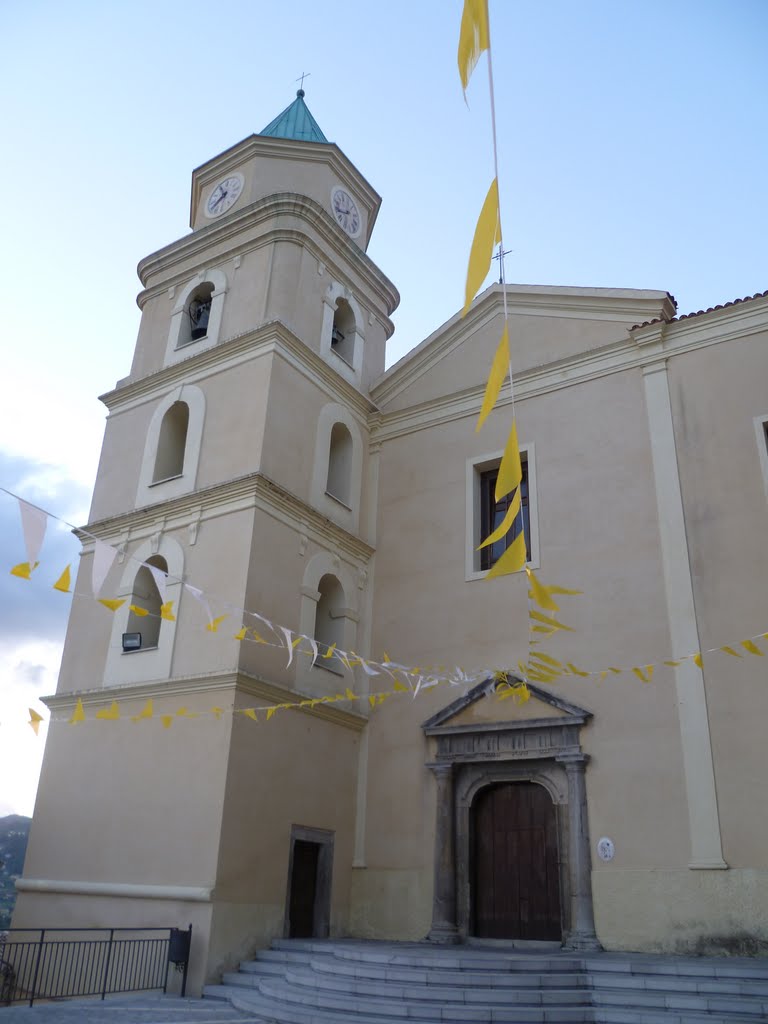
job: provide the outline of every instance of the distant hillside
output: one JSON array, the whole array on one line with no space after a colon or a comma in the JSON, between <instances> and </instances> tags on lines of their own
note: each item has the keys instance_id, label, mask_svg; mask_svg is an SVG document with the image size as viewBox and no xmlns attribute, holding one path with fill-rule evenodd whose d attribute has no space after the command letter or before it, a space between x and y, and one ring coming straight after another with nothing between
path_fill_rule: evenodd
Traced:
<instances>
[{"instance_id":1,"label":"distant hillside","mask_svg":"<svg viewBox=\"0 0 768 1024\"><path fill-rule=\"evenodd\" d=\"M0 819L0 930L10 927L12 913L16 897L15 878L22 874L25 854L31 822L30 818L17 815L8 815Z\"/></svg>"}]
</instances>

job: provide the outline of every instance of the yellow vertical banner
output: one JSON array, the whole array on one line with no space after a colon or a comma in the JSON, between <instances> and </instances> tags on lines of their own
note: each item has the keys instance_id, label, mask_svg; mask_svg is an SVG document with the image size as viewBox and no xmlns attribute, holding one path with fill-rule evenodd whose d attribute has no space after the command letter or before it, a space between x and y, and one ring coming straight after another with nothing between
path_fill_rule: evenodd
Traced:
<instances>
[{"instance_id":1,"label":"yellow vertical banner","mask_svg":"<svg viewBox=\"0 0 768 1024\"><path fill-rule=\"evenodd\" d=\"M494 245L500 241L498 181L494 178L484 201L478 220L471 248L466 280L465 303L462 316L465 316L473 300L489 271Z\"/></svg>"},{"instance_id":2,"label":"yellow vertical banner","mask_svg":"<svg viewBox=\"0 0 768 1024\"><path fill-rule=\"evenodd\" d=\"M490 39L489 35L488 0L465 0L461 22L457 58L459 73L464 93L481 54L489 48Z\"/></svg>"},{"instance_id":3,"label":"yellow vertical banner","mask_svg":"<svg viewBox=\"0 0 768 1024\"><path fill-rule=\"evenodd\" d=\"M481 429L486 419L496 404L500 392L509 370L510 360L509 335L508 325L505 323L501 339L496 351L488 379L479 417L476 426L476 432Z\"/></svg>"}]
</instances>

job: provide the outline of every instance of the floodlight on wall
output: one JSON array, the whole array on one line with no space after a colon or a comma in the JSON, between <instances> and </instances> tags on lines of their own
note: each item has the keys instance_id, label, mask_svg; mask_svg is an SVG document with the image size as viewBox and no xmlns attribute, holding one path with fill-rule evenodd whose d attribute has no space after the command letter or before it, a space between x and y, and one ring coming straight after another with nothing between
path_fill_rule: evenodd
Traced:
<instances>
[{"instance_id":1,"label":"floodlight on wall","mask_svg":"<svg viewBox=\"0 0 768 1024\"><path fill-rule=\"evenodd\" d=\"M142 634L139 632L134 632L130 633L122 633L122 648L123 652L135 651L141 649L142 643Z\"/></svg>"}]
</instances>

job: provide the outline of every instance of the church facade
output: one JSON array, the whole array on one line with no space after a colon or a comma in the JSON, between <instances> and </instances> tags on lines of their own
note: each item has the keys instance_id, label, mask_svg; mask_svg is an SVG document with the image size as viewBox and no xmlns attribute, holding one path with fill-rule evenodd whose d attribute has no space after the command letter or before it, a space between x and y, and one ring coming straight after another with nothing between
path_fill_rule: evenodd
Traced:
<instances>
[{"instance_id":1,"label":"church facade","mask_svg":"<svg viewBox=\"0 0 768 1024\"><path fill-rule=\"evenodd\" d=\"M98 542L118 548L101 595L125 601L114 613L94 600L73 603L23 878L13 926L193 925L193 986L213 977L279 935L325 935L453 942L477 938L561 942L573 948L756 952L768 948L768 817L763 813L768 692L760 647L767 629L768 294L684 318L664 291L512 285L506 288L524 481L521 520L530 566L544 582L583 592L557 598L563 629L538 645L526 573L486 579L500 546L477 550L499 520L492 489L511 423L510 401L503 397L479 434L474 426L505 315L502 287L492 286L390 369L384 363L398 291L365 253L381 202L378 194L311 117L302 94L272 124L192 172L191 233L140 262L142 320L131 372L103 397L109 414L77 586L87 592ZM523 675L532 650L568 667L553 684L530 683L530 700L500 699L498 671ZM388 699L397 673L375 669L389 659L419 669ZM94 718L117 699L121 722ZM80 699L87 721L67 724ZM453 687L458 666L472 682Z\"/></svg>"}]
</instances>

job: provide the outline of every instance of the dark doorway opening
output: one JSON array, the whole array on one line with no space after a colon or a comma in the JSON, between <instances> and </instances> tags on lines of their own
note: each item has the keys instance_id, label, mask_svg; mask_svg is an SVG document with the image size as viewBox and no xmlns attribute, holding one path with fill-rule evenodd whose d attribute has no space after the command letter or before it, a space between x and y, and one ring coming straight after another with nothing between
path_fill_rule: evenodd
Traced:
<instances>
[{"instance_id":1,"label":"dark doorway opening","mask_svg":"<svg viewBox=\"0 0 768 1024\"><path fill-rule=\"evenodd\" d=\"M472 807L472 912L473 934L479 937L505 939L562 940L560 885L556 810L548 792L543 786L530 782L512 782L490 786L480 791Z\"/></svg>"},{"instance_id":2,"label":"dark doorway opening","mask_svg":"<svg viewBox=\"0 0 768 1024\"><path fill-rule=\"evenodd\" d=\"M331 884L333 849L333 832L293 825L291 832L286 910L285 935L294 938L328 938L330 927Z\"/></svg>"},{"instance_id":3,"label":"dark doorway opening","mask_svg":"<svg viewBox=\"0 0 768 1024\"><path fill-rule=\"evenodd\" d=\"M289 910L289 936L297 938L314 937L314 915L317 886L317 873L320 848L320 844L297 839L294 845Z\"/></svg>"}]
</instances>

